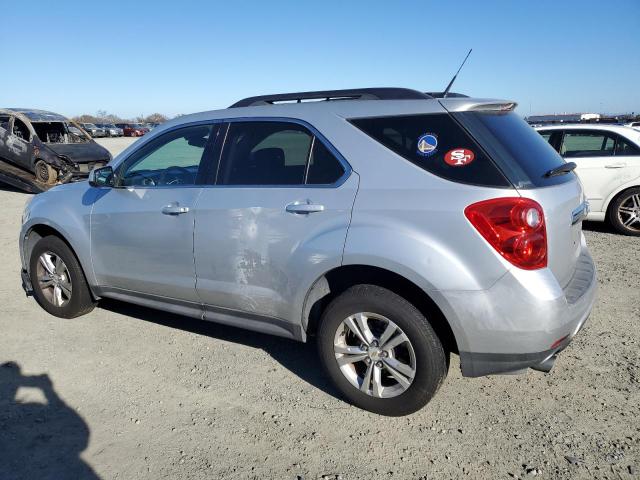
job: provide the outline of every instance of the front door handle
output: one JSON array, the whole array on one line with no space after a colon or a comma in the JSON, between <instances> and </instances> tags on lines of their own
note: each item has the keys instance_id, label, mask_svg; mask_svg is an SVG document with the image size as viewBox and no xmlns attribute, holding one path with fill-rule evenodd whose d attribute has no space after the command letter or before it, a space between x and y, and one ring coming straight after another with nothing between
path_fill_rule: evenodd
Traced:
<instances>
[{"instance_id":1,"label":"front door handle","mask_svg":"<svg viewBox=\"0 0 640 480\"><path fill-rule=\"evenodd\" d=\"M305 203L297 203L299 202L288 204L286 207L286 211L290 213L299 214L306 214L324 211L324 205L312 204L309 200Z\"/></svg>"},{"instance_id":2,"label":"front door handle","mask_svg":"<svg viewBox=\"0 0 640 480\"><path fill-rule=\"evenodd\" d=\"M609 164L605 165L605 168L614 169L618 168L622 168L626 167L626 163L622 162L616 162L618 163Z\"/></svg>"},{"instance_id":3,"label":"front door handle","mask_svg":"<svg viewBox=\"0 0 640 480\"><path fill-rule=\"evenodd\" d=\"M178 215L183 214L189 212L189 208L187 207L176 205L168 205L162 208L162 213L166 215Z\"/></svg>"}]
</instances>

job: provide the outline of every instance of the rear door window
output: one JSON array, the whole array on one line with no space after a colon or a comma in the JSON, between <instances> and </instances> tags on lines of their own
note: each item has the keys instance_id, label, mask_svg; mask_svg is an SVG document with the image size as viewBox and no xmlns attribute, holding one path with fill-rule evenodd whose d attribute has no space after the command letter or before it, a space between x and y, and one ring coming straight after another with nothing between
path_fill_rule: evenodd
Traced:
<instances>
[{"instance_id":1,"label":"rear door window","mask_svg":"<svg viewBox=\"0 0 640 480\"><path fill-rule=\"evenodd\" d=\"M433 114L350 119L351 123L389 149L421 168L431 173L455 182L477 185L499 187L510 187L511 185L494 162L490 159L473 139L450 115L446 114Z\"/></svg>"},{"instance_id":2,"label":"rear door window","mask_svg":"<svg viewBox=\"0 0 640 480\"><path fill-rule=\"evenodd\" d=\"M285 122L257 122L234 122L230 123L223 149L221 161L216 184L225 185L304 185L306 168L313 137L303 126Z\"/></svg>"},{"instance_id":3,"label":"rear door window","mask_svg":"<svg viewBox=\"0 0 640 480\"><path fill-rule=\"evenodd\" d=\"M338 160L320 140L316 138L314 141L313 148L309 160L309 164L306 184L317 184L326 185L335 183L345 173L344 169Z\"/></svg>"},{"instance_id":4,"label":"rear door window","mask_svg":"<svg viewBox=\"0 0 640 480\"><path fill-rule=\"evenodd\" d=\"M593 157L610 156L614 154L615 139L613 135L607 132L601 131L570 131L565 131L562 144L561 151L562 156L568 159L582 157Z\"/></svg>"}]
</instances>

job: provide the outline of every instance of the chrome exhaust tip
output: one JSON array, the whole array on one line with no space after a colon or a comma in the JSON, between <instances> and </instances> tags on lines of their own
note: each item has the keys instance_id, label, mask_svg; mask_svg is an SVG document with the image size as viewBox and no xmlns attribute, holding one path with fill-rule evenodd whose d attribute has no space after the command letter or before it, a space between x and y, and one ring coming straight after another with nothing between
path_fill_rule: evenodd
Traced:
<instances>
[{"instance_id":1,"label":"chrome exhaust tip","mask_svg":"<svg viewBox=\"0 0 640 480\"><path fill-rule=\"evenodd\" d=\"M546 373L550 372L554 365L558 354L554 354L540 363L536 365L531 366L532 369Z\"/></svg>"}]
</instances>

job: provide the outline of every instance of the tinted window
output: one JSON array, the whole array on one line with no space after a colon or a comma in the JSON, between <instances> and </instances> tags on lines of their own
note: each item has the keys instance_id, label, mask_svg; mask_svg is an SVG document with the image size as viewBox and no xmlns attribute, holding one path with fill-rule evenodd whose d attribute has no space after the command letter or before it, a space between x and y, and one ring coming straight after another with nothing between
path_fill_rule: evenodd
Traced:
<instances>
[{"instance_id":1,"label":"tinted window","mask_svg":"<svg viewBox=\"0 0 640 480\"><path fill-rule=\"evenodd\" d=\"M309 161L309 165L306 184L333 184L344 174L344 170L341 164L322 142L316 138Z\"/></svg>"},{"instance_id":2,"label":"tinted window","mask_svg":"<svg viewBox=\"0 0 640 480\"><path fill-rule=\"evenodd\" d=\"M121 185L128 186L162 186L171 185L178 186L195 184L200 166L206 156L205 152L213 126L192 126L166 133L143 147L132 155L125 163L118 175Z\"/></svg>"},{"instance_id":3,"label":"tinted window","mask_svg":"<svg viewBox=\"0 0 640 480\"><path fill-rule=\"evenodd\" d=\"M514 112L477 111L454 113L453 116L461 122L481 145L514 185L519 188L527 188L549 186L575 180L575 175L571 173L559 176L545 177L547 171L562 165L564 161L553 148L530 126Z\"/></svg>"},{"instance_id":4,"label":"tinted window","mask_svg":"<svg viewBox=\"0 0 640 480\"><path fill-rule=\"evenodd\" d=\"M615 149L615 155L631 156L635 156L640 155L640 148L632 143L628 140L622 137L618 136Z\"/></svg>"},{"instance_id":5,"label":"tinted window","mask_svg":"<svg viewBox=\"0 0 640 480\"><path fill-rule=\"evenodd\" d=\"M489 159L468 134L447 114L420 115L351 119L353 124L388 148L426 171L453 181L478 185L504 187L511 186L493 162Z\"/></svg>"},{"instance_id":6,"label":"tinted window","mask_svg":"<svg viewBox=\"0 0 640 480\"><path fill-rule=\"evenodd\" d=\"M565 131L561 149L561 154L566 158L601 156L608 156L613 155L615 141L613 137L605 132L595 131Z\"/></svg>"},{"instance_id":7,"label":"tinted window","mask_svg":"<svg viewBox=\"0 0 640 480\"><path fill-rule=\"evenodd\" d=\"M229 126L223 151L217 183L224 185L291 185L304 184L306 166L312 139L312 135L301 125L283 122L232 122Z\"/></svg>"}]
</instances>

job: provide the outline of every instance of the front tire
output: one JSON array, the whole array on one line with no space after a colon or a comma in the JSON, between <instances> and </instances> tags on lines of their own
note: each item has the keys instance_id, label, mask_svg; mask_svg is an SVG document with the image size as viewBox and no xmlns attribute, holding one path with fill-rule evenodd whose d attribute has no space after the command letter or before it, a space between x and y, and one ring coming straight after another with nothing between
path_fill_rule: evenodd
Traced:
<instances>
[{"instance_id":1,"label":"front tire","mask_svg":"<svg viewBox=\"0 0 640 480\"><path fill-rule=\"evenodd\" d=\"M350 288L333 300L323 313L318 332L318 348L321 359L327 373L343 396L352 404L375 413L391 416L407 415L424 407L435 394L446 376L447 370L447 358L442 345L434 330L421 312L405 299L387 289L372 285L357 285Z\"/></svg>"},{"instance_id":2,"label":"front tire","mask_svg":"<svg viewBox=\"0 0 640 480\"><path fill-rule=\"evenodd\" d=\"M65 242L56 236L48 236L40 239L35 245L31 253L29 271L35 299L44 310L55 316L63 318L73 318L90 312L95 305L83 272L75 255Z\"/></svg>"},{"instance_id":3,"label":"front tire","mask_svg":"<svg viewBox=\"0 0 640 480\"><path fill-rule=\"evenodd\" d=\"M58 178L58 173L53 167L42 160L38 160L34 166L34 173L37 181L44 184L49 185L55 184Z\"/></svg>"},{"instance_id":4,"label":"front tire","mask_svg":"<svg viewBox=\"0 0 640 480\"><path fill-rule=\"evenodd\" d=\"M636 236L640 236L640 187L635 187L624 191L617 196L611 203L608 214L609 221L614 228L619 232L625 235Z\"/></svg>"}]
</instances>

